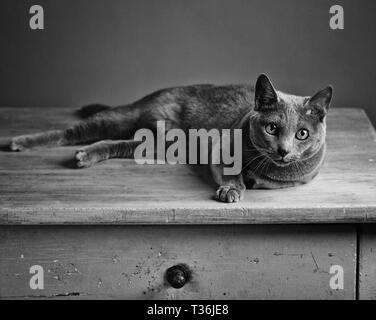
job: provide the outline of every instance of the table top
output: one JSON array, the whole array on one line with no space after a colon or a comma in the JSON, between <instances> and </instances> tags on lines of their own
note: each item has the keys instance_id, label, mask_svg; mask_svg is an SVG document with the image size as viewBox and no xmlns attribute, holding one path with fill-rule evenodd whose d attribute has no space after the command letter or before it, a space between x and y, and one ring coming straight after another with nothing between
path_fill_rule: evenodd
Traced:
<instances>
[{"instance_id":1,"label":"table top","mask_svg":"<svg viewBox=\"0 0 376 320\"><path fill-rule=\"evenodd\" d=\"M325 163L319 175L309 184L289 189L273 190L247 190L243 201L233 204L220 203L213 199L216 187L202 176L205 171L203 167L184 165L137 165L132 159L113 159L96 165L88 169L75 169L72 160L77 147L63 147L14 153L7 150L7 145L11 136L47 130L65 128L77 120L73 108L0 108L0 225L17 224L182 224L232 224L361 223L376 222L376 134L364 111L360 109L333 108L328 117L327 141L328 147Z\"/></svg>"}]
</instances>

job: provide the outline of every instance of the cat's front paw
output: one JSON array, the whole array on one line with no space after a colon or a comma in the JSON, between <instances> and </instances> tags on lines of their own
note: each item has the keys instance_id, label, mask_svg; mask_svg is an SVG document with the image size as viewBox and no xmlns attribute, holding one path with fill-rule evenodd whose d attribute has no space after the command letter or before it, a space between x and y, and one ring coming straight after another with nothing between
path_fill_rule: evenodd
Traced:
<instances>
[{"instance_id":1,"label":"cat's front paw","mask_svg":"<svg viewBox=\"0 0 376 320\"><path fill-rule=\"evenodd\" d=\"M223 202L230 203L239 202L243 197L244 191L240 189L234 187L228 186L220 186L216 192L216 200Z\"/></svg>"},{"instance_id":2,"label":"cat's front paw","mask_svg":"<svg viewBox=\"0 0 376 320\"><path fill-rule=\"evenodd\" d=\"M24 136L19 136L12 138L10 143L9 147L11 151L23 151L27 149L28 149L28 147L27 136L23 135Z\"/></svg>"},{"instance_id":3,"label":"cat's front paw","mask_svg":"<svg viewBox=\"0 0 376 320\"><path fill-rule=\"evenodd\" d=\"M75 155L76 164L78 168L87 168L92 166L95 162L87 151L83 150L78 150Z\"/></svg>"}]
</instances>

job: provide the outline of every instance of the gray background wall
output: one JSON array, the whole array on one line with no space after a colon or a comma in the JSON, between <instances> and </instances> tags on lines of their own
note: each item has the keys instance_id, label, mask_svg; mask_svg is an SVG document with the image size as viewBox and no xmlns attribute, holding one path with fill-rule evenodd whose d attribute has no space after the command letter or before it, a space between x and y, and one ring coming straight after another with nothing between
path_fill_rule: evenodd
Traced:
<instances>
[{"instance_id":1,"label":"gray background wall","mask_svg":"<svg viewBox=\"0 0 376 320\"><path fill-rule=\"evenodd\" d=\"M373 99L376 74L376 29L375 24L376 0L273 0L89 0L34 0L2 0L0 15L0 106L75 106L96 102L120 104L132 101L149 92L163 87L196 83L225 83L254 82L259 73L266 71L279 89L298 94L310 94L330 83L335 87L334 107L364 107L376 124L376 107ZM345 10L345 31L332 31L329 27L329 7L334 4L342 4ZM34 4L41 4L45 10L45 31L33 31L29 29L29 7Z\"/></svg>"}]
</instances>

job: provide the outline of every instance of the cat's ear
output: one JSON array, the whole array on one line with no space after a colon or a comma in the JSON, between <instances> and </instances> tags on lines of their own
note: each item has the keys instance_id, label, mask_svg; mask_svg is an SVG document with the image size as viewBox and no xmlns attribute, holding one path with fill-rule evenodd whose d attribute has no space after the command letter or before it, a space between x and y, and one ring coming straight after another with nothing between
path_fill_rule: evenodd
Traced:
<instances>
[{"instance_id":1,"label":"cat's ear","mask_svg":"<svg viewBox=\"0 0 376 320\"><path fill-rule=\"evenodd\" d=\"M307 102L308 112L311 114L317 115L321 121L324 119L330 107L330 105L332 98L333 93L333 89L330 85L324 89L320 91L310 98Z\"/></svg>"},{"instance_id":2,"label":"cat's ear","mask_svg":"<svg viewBox=\"0 0 376 320\"><path fill-rule=\"evenodd\" d=\"M255 90L255 111L259 111L263 109L264 108L268 109L267 108L278 102L278 97L277 93L268 77L264 74L261 74L258 78L256 83Z\"/></svg>"}]
</instances>

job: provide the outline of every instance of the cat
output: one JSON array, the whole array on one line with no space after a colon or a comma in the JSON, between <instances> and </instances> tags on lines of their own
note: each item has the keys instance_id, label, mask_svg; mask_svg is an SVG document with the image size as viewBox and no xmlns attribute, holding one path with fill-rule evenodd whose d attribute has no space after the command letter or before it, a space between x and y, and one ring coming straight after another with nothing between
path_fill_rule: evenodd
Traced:
<instances>
[{"instance_id":1,"label":"cat","mask_svg":"<svg viewBox=\"0 0 376 320\"><path fill-rule=\"evenodd\" d=\"M212 129L235 128L242 128L242 170L238 175L223 175L224 164L209 164L214 181L219 185L214 198L222 202L231 203L243 200L245 189L260 188L275 189L295 186L309 182L317 175L325 157L326 119L334 91L330 85L312 96L297 96L277 91L270 80L265 74L261 74L254 85L230 85L226 86L204 85L196 85L163 89L155 92L133 103L117 107L109 107L102 105L91 105L81 109L81 113L89 117L70 128L14 137L10 143L10 150L19 151L41 146L61 146L96 142L78 150L74 156L78 168L90 167L97 162L112 158L133 158L135 149L142 142L131 139L134 134L139 128L147 128L155 131L157 121L164 120L166 124L166 131L175 128L186 130L194 128Z\"/></svg>"}]
</instances>

